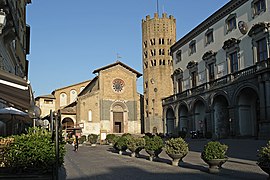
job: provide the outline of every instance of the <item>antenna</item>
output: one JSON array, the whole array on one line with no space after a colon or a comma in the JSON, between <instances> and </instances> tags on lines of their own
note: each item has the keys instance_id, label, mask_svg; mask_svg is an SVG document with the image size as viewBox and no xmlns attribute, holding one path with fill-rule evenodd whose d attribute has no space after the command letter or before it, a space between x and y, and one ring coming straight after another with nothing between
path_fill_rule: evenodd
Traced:
<instances>
[{"instance_id":1,"label":"antenna","mask_svg":"<svg viewBox=\"0 0 270 180\"><path fill-rule=\"evenodd\" d=\"M159 14L159 7L158 0L157 1L157 14Z\"/></svg>"},{"instance_id":2,"label":"antenna","mask_svg":"<svg viewBox=\"0 0 270 180\"><path fill-rule=\"evenodd\" d=\"M120 58L123 58L118 54L120 53L117 53L117 57L116 61L118 62Z\"/></svg>"}]
</instances>

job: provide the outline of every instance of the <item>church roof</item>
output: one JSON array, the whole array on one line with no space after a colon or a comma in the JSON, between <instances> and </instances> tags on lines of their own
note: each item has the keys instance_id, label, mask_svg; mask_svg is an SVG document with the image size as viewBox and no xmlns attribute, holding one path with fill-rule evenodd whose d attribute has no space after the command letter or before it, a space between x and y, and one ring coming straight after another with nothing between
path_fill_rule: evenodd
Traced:
<instances>
[{"instance_id":1,"label":"church roof","mask_svg":"<svg viewBox=\"0 0 270 180\"><path fill-rule=\"evenodd\" d=\"M99 71L109 68L114 67L112 66L120 65L136 74L137 74L137 78L141 76L142 76L142 74L132 68L121 62L117 60L116 62L100 68L93 71L93 73L99 73Z\"/></svg>"}]
</instances>

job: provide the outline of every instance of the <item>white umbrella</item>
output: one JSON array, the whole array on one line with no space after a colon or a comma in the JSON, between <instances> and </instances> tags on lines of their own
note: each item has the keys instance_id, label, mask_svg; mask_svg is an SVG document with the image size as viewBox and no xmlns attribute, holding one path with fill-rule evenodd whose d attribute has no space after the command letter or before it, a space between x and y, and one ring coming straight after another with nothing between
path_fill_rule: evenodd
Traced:
<instances>
[{"instance_id":1,"label":"white umbrella","mask_svg":"<svg viewBox=\"0 0 270 180\"><path fill-rule=\"evenodd\" d=\"M14 133L16 134L22 132L22 131L24 127L23 123L32 123L31 119L28 115L28 113L24 112L13 107L8 107L0 109L0 121L1 121L6 124L6 128L10 130L7 130L9 136L10 135ZM4 133L3 135L5 135Z\"/></svg>"},{"instance_id":2,"label":"white umbrella","mask_svg":"<svg viewBox=\"0 0 270 180\"><path fill-rule=\"evenodd\" d=\"M0 114L6 114L15 115L28 116L28 114L15 108L11 107L8 107L0 109Z\"/></svg>"}]
</instances>

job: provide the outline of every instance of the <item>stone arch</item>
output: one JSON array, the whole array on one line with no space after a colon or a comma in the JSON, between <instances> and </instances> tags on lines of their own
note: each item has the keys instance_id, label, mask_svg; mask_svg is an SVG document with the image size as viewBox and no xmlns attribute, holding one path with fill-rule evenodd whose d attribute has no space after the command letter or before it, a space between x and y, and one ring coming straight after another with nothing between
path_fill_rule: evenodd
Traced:
<instances>
[{"instance_id":1,"label":"stone arch","mask_svg":"<svg viewBox=\"0 0 270 180\"><path fill-rule=\"evenodd\" d=\"M166 129L166 133L171 134L173 134L175 130L175 116L173 108L172 109L171 107L167 109L166 112L166 119L165 123L166 121L166 127L165 125Z\"/></svg>"},{"instance_id":2,"label":"stone arch","mask_svg":"<svg viewBox=\"0 0 270 180\"><path fill-rule=\"evenodd\" d=\"M248 84L247 84L238 88L234 95L234 104L236 108L235 109L235 117L234 124L237 128L235 130L237 135L244 136L257 136L258 134L259 122L258 124L260 112L260 102L258 90L256 86Z\"/></svg>"},{"instance_id":3,"label":"stone arch","mask_svg":"<svg viewBox=\"0 0 270 180\"><path fill-rule=\"evenodd\" d=\"M229 104L228 97L223 93L215 93L212 100L211 108L213 113L212 116L213 118L211 124L213 135L214 133L216 137L221 138L225 138L229 136L230 135L231 127L231 120L229 116L229 108L228 110Z\"/></svg>"},{"instance_id":4,"label":"stone arch","mask_svg":"<svg viewBox=\"0 0 270 180\"><path fill-rule=\"evenodd\" d=\"M128 110L127 106L124 102L116 101L111 106L110 110L111 132L114 133L128 133Z\"/></svg>"},{"instance_id":5,"label":"stone arch","mask_svg":"<svg viewBox=\"0 0 270 180\"><path fill-rule=\"evenodd\" d=\"M225 97L228 103L228 106L231 106L231 102L227 92L222 90L218 90L216 91L209 96L209 100L208 101L210 109L212 109L213 105L213 104L215 97L220 95L224 97L224 99Z\"/></svg>"},{"instance_id":6,"label":"stone arch","mask_svg":"<svg viewBox=\"0 0 270 180\"><path fill-rule=\"evenodd\" d=\"M67 129L68 128L73 128L74 126L74 120L73 119L69 117L64 117L66 118L63 118L61 122L63 130Z\"/></svg>"},{"instance_id":7,"label":"stone arch","mask_svg":"<svg viewBox=\"0 0 270 180\"><path fill-rule=\"evenodd\" d=\"M178 124L179 130L182 131L188 132L190 129L189 113L189 109L187 103L185 102L181 102L178 107L178 120L179 118Z\"/></svg>"},{"instance_id":8,"label":"stone arch","mask_svg":"<svg viewBox=\"0 0 270 180\"><path fill-rule=\"evenodd\" d=\"M201 133L202 134L204 134L206 130L206 111L208 110L206 101L200 96L198 96L197 99L194 100L191 105L192 123L191 121L190 126L192 131L197 131Z\"/></svg>"},{"instance_id":9,"label":"stone arch","mask_svg":"<svg viewBox=\"0 0 270 180\"><path fill-rule=\"evenodd\" d=\"M196 102L200 101L204 103L203 104L206 106L204 107L208 107L206 100L201 96L197 96L190 104L190 109L189 107L190 113L194 113L192 111L194 108L194 104L195 106Z\"/></svg>"}]
</instances>

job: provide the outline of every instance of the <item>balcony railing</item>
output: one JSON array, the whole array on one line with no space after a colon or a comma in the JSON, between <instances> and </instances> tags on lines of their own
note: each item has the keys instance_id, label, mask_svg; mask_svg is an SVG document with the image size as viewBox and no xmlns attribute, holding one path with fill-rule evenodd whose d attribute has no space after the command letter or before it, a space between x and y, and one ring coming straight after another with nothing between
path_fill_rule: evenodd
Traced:
<instances>
[{"instance_id":1,"label":"balcony railing","mask_svg":"<svg viewBox=\"0 0 270 180\"><path fill-rule=\"evenodd\" d=\"M231 74L229 74L215 80L208 82L205 83L190 89L188 89L182 92L163 99L163 104L174 102L175 100L179 100L185 98L189 96L200 94L213 88L215 88L225 86L229 83L235 81L243 80L245 78L249 78L253 76L254 74L263 70L270 69L270 58L267 59L256 63L256 65L254 65Z\"/></svg>"}]
</instances>

